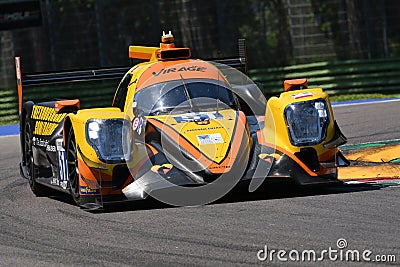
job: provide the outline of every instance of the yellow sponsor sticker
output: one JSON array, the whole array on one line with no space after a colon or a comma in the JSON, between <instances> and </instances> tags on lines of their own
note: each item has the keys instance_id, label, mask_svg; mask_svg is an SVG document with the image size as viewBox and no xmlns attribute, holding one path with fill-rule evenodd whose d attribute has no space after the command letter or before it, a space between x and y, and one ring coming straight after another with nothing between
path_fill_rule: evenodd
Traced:
<instances>
[{"instance_id":1,"label":"yellow sponsor sticker","mask_svg":"<svg viewBox=\"0 0 400 267\"><path fill-rule=\"evenodd\" d=\"M61 114L56 114L54 108L42 106L38 106L36 104L33 108L31 116L31 119L39 120L44 121L58 123L62 121L66 115L65 113Z\"/></svg>"},{"instance_id":2,"label":"yellow sponsor sticker","mask_svg":"<svg viewBox=\"0 0 400 267\"><path fill-rule=\"evenodd\" d=\"M39 135L48 136L52 134L59 124L50 122L42 121L36 121L35 126L35 128L33 134L35 135Z\"/></svg>"},{"instance_id":3,"label":"yellow sponsor sticker","mask_svg":"<svg viewBox=\"0 0 400 267\"><path fill-rule=\"evenodd\" d=\"M36 104L33 108L31 115L31 119L35 120L35 128L33 134L36 135L48 136L52 134L55 130L61 121L65 118L66 114L56 114L54 108L42 106L37 106Z\"/></svg>"}]
</instances>

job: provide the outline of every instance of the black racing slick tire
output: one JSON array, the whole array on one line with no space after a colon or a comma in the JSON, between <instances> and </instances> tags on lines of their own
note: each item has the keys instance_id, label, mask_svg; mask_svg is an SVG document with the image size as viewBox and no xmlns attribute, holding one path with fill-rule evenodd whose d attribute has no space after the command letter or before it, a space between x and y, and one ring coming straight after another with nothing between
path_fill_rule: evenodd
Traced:
<instances>
[{"instance_id":1,"label":"black racing slick tire","mask_svg":"<svg viewBox=\"0 0 400 267\"><path fill-rule=\"evenodd\" d=\"M68 170L68 174L70 193L75 203L79 206L80 204L80 195L79 190L80 192L79 175L78 161L76 141L73 129L72 127L69 132L67 142L66 149L66 153Z\"/></svg>"},{"instance_id":2,"label":"black racing slick tire","mask_svg":"<svg viewBox=\"0 0 400 267\"><path fill-rule=\"evenodd\" d=\"M31 190L35 196L39 197L48 196L50 190L43 185L38 183L36 179L39 173L39 167L35 166L33 153L33 135L30 124L29 124L28 120L25 120L24 133L24 150L25 164L27 169L28 175L28 179Z\"/></svg>"}]
</instances>

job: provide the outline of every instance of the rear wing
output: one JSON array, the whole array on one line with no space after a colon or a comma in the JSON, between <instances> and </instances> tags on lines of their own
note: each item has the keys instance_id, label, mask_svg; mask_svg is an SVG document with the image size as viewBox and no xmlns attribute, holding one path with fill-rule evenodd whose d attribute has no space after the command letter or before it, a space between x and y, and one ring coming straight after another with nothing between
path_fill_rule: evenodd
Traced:
<instances>
[{"instance_id":1,"label":"rear wing","mask_svg":"<svg viewBox=\"0 0 400 267\"><path fill-rule=\"evenodd\" d=\"M23 87L26 86L50 84L57 84L75 82L80 82L101 80L110 79L122 79L123 75L132 67L122 67L102 68L85 70L67 71L40 73L24 74L21 69L21 57L15 57L15 61L16 77L18 97L19 115L22 111L23 101ZM238 42L239 50L238 57L221 58L208 60L222 64L224 64L237 69L241 71L247 75L247 68L246 39L239 39Z\"/></svg>"},{"instance_id":2,"label":"rear wing","mask_svg":"<svg viewBox=\"0 0 400 267\"><path fill-rule=\"evenodd\" d=\"M238 39L238 57L230 57L224 58L210 59L207 61L211 61L230 66L239 70L245 74L247 75L248 73L247 54L246 43L246 39Z\"/></svg>"},{"instance_id":3,"label":"rear wing","mask_svg":"<svg viewBox=\"0 0 400 267\"><path fill-rule=\"evenodd\" d=\"M21 57L15 57L16 78L17 86L18 97L19 115L22 111L23 99L23 87L26 86L38 85L67 83L74 82L80 82L101 80L122 78L125 73L131 68L129 67L122 67L104 68L85 70L70 71L52 72L45 73L23 74L21 70Z\"/></svg>"}]
</instances>

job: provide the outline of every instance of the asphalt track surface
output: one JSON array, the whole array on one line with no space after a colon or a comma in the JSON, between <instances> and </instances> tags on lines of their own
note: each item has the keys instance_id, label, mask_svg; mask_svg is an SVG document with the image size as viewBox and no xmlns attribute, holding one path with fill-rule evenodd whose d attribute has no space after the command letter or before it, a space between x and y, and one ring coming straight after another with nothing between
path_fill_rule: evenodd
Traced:
<instances>
[{"instance_id":1,"label":"asphalt track surface","mask_svg":"<svg viewBox=\"0 0 400 267\"><path fill-rule=\"evenodd\" d=\"M260 192L253 194L240 193L231 195L213 204L195 207L170 207L150 201L128 205L106 212L91 213L80 209L72 204L68 196L60 196L36 198L30 191L27 181L20 177L18 169L19 155L18 137L0 137L0 266L192 266L251 266L292 265L307 266L311 263L307 261L291 262L280 262L275 254L272 262L268 260L262 262L257 259L257 252L264 248L289 251L315 250L317 254L330 248L340 251L355 250L361 251L370 250L372 259L377 255L395 255L398 265L400 261L400 187L382 187L362 185L340 186L323 189L301 190L287 184L268 185ZM339 107L334 107L337 121L352 144L400 138L399 102ZM325 253L325 261L313 264L317 266L376 266L377 262L363 262L331 261ZM347 239L347 248L339 250L336 243L339 238Z\"/></svg>"}]
</instances>

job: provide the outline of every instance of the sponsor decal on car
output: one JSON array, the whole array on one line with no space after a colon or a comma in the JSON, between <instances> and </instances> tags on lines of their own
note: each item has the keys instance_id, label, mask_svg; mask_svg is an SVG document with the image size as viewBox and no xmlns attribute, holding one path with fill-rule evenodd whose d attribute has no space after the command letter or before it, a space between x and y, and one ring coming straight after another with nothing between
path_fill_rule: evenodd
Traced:
<instances>
[{"instance_id":1,"label":"sponsor decal on car","mask_svg":"<svg viewBox=\"0 0 400 267\"><path fill-rule=\"evenodd\" d=\"M204 72L208 69L205 67L199 66L193 65L195 66L190 66L186 67L184 66L179 68L171 67L173 68L161 69L160 71L156 72L152 72L152 75L155 77L160 75L161 74L167 74L173 72L184 72L191 71Z\"/></svg>"},{"instance_id":2,"label":"sponsor decal on car","mask_svg":"<svg viewBox=\"0 0 400 267\"><path fill-rule=\"evenodd\" d=\"M35 146L42 147L46 148L46 151L51 152L56 152L56 147L53 145L49 145L48 143L50 142L47 140L45 140L41 138L33 137L32 140L33 145Z\"/></svg>"},{"instance_id":3,"label":"sponsor decal on car","mask_svg":"<svg viewBox=\"0 0 400 267\"><path fill-rule=\"evenodd\" d=\"M294 94L290 96L293 97L295 99L299 99L308 97L312 97L313 95L313 93L311 92L301 92L303 93Z\"/></svg>"},{"instance_id":4,"label":"sponsor decal on car","mask_svg":"<svg viewBox=\"0 0 400 267\"><path fill-rule=\"evenodd\" d=\"M33 106L31 117L32 119L58 123L62 121L66 115L67 114L56 114L54 108L42 106L38 106L37 105Z\"/></svg>"},{"instance_id":5,"label":"sponsor decal on car","mask_svg":"<svg viewBox=\"0 0 400 267\"><path fill-rule=\"evenodd\" d=\"M142 131L143 122L144 122L142 117L136 117L132 122L132 129L138 133L140 135Z\"/></svg>"},{"instance_id":6,"label":"sponsor decal on car","mask_svg":"<svg viewBox=\"0 0 400 267\"><path fill-rule=\"evenodd\" d=\"M33 134L35 135L48 136L52 134L55 130L59 124L45 121L36 121L35 124L35 128Z\"/></svg>"},{"instance_id":7,"label":"sponsor decal on car","mask_svg":"<svg viewBox=\"0 0 400 267\"><path fill-rule=\"evenodd\" d=\"M89 187L85 186L80 186L80 193L83 195L96 195L100 194L100 190L98 189L93 189Z\"/></svg>"},{"instance_id":8,"label":"sponsor decal on car","mask_svg":"<svg viewBox=\"0 0 400 267\"><path fill-rule=\"evenodd\" d=\"M196 136L198 140L199 144L199 145L214 144L220 143L224 143L224 141L220 133L215 133L217 134L206 134L198 135Z\"/></svg>"},{"instance_id":9,"label":"sponsor decal on car","mask_svg":"<svg viewBox=\"0 0 400 267\"><path fill-rule=\"evenodd\" d=\"M174 116L175 121L179 123L190 122L202 122L207 121L220 119L224 119L223 115L217 112L198 112L196 113L189 113L178 116Z\"/></svg>"},{"instance_id":10,"label":"sponsor decal on car","mask_svg":"<svg viewBox=\"0 0 400 267\"><path fill-rule=\"evenodd\" d=\"M35 135L48 136L52 134L55 130L61 121L65 118L66 114L57 114L54 109L54 108L42 106L35 105L32 110L31 117L31 119L35 120L35 127L33 133Z\"/></svg>"},{"instance_id":11,"label":"sponsor decal on car","mask_svg":"<svg viewBox=\"0 0 400 267\"><path fill-rule=\"evenodd\" d=\"M206 131L215 130L222 129L225 127L219 126L215 126L213 127L209 127L195 128L186 130L185 132L201 131Z\"/></svg>"},{"instance_id":12,"label":"sponsor decal on car","mask_svg":"<svg viewBox=\"0 0 400 267\"><path fill-rule=\"evenodd\" d=\"M63 140L61 139L57 139L56 141L57 155L59 167L59 171L60 181L60 186L64 189L68 188L67 187L68 175L68 169L66 152L63 146Z\"/></svg>"}]
</instances>

